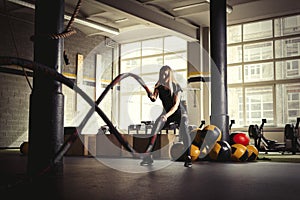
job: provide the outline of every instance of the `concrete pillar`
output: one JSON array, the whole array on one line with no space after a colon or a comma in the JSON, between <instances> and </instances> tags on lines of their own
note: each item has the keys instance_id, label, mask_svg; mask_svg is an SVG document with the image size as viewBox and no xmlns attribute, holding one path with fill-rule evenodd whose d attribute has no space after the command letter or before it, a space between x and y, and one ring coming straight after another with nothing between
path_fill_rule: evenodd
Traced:
<instances>
[{"instance_id":1,"label":"concrete pillar","mask_svg":"<svg viewBox=\"0 0 300 200\"><path fill-rule=\"evenodd\" d=\"M187 97L187 111L189 116L198 116L196 117L189 117L189 124L191 125L195 125L199 126L201 120L203 116L202 112L201 105L202 100L200 96L202 81L201 83L200 77L202 77L201 54L201 50L200 41L196 41L192 42L188 42L187 48L188 70L188 88L189 88L186 93ZM196 81L191 82L190 79L196 79Z\"/></svg>"},{"instance_id":2,"label":"concrete pillar","mask_svg":"<svg viewBox=\"0 0 300 200\"><path fill-rule=\"evenodd\" d=\"M28 173L33 176L37 174L42 170L49 165L52 159L58 150L62 145L64 141L64 97L62 93L61 83L53 80L52 77L42 74L37 71L34 71L33 80L33 89L30 98L29 127L29 144L28 167ZM35 0L35 18L34 53L34 61L44 64L60 72L61 72L61 68L63 55L63 39L50 39L50 35L61 33L64 31L64 1L60 0ZM63 164L62 159L50 172L50 174L61 174L63 171Z\"/></svg>"},{"instance_id":3,"label":"concrete pillar","mask_svg":"<svg viewBox=\"0 0 300 200\"><path fill-rule=\"evenodd\" d=\"M229 118L228 113L227 90L227 31L227 25L226 0L210 0L210 32L211 56L212 60L211 67L211 124L215 125L221 129L222 133L222 139L229 142Z\"/></svg>"}]
</instances>

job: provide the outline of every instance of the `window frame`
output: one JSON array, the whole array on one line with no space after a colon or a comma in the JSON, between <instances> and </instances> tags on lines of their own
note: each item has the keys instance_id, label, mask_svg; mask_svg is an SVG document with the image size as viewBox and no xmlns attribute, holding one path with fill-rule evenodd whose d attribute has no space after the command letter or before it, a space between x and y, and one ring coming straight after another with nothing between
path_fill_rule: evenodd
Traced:
<instances>
[{"instance_id":1,"label":"window frame","mask_svg":"<svg viewBox=\"0 0 300 200\"><path fill-rule=\"evenodd\" d=\"M296 120L296 117L293 121L288 121L292 119L281 119L284 121L280 122L276 116L277 112L276 104L278 104L276 97L276 86L282 84L292 84L300 82L300 44L298 43L292 44L297 50L299 54L288 56L287 54L280 57L276 56L276 45L278 42L291 41L300 37L300 33L294 34L290 34L284 35L284 31L281 31L280 35L275 35L275 29L276 29L275 25L276 20L281 23L280 25L282 26L282 19L295 16L299 21L300 17L300 13L294 15L284 16L265 19L244 23L234 24L228 25L228 27L235 26L241 26L241 40L237 39L238 42L232 42L226 46L231 47L239 45L242 46L242 61L238 63L228 63L227 66L232 67L241 66L242 70L242 78L241 82L237 83L237 82L228 83L228 88L240 88L242 92L244 106L242 111L235 111L238 112L242 112L243 118L235 121L243 121L243 124L237 124L237 126L244 127L248 127L247 120L248 122L246 110L247 106L246 98L247 100L245 89L251 87L263 87L270 86L274 89L272 90L273 102L273 119L274 123L267 123L266 126L278 127L282 127L286 123L290 123ZM262 21L266 21L271 19L272 23L272 37L268 38L260 39L249 40L245 41L243 38L244 26L245 24L256 23ZM246 66L253 65L253 66L262 64L265 63L272 63L273 78L269 80L264 80L246 81ZM245 46L255 45L260 43L272 43L272 57L263 59L262 58L255 60L249 60L245 59ZM277 70L282 70L284 71L279 73L288 73L288 68L287 66L290 61L291 63L291 69L295 75L293 76L287 76L287 74L282 74L277 80ZM294 69L294 62L298 62L298 69ZM232 105L228 101L228 106L236 106L236 104ZM300 29L300 25L297 25L298 29ZM260 76L262 77L263 73L261 72ZM235 33L230 33L233 35ZM278 28L276 31L278 32Z\"/></svg>"}]
</instances>

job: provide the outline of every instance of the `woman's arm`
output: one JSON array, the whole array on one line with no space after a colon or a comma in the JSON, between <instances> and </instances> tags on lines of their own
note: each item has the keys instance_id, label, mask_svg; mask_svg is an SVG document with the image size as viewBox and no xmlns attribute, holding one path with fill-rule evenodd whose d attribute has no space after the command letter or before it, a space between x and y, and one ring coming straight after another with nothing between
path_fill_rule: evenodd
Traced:
<instances>
[{"instance_id":1,"label":"woman's arm","mask_svg":"<svg viewBox=\"0 0 300 200\"><path fill-rule=\"evenodd\" d=\"M155 87L154 92L153 91L152 95L149 96L150 100L153 102L155 102L158 96L158 92L159 92L157 87Z\"/></svg>"}]
</instances>

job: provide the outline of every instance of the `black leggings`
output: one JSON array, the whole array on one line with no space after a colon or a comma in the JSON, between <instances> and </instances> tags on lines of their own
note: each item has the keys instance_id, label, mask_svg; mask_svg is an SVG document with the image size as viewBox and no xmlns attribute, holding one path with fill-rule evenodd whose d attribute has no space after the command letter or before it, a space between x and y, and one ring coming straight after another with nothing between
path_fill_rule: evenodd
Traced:
<instances>
[{"instance_id":1,"label":"black leggings","mask_svg":"<svg viewBox=\"0 0 300 200\"><path fill-rule=\"evenodd\" d=\"M190 151L191 139L188 129L188 116L186 112L176 112L168 118L169 119L165 122L162 121L162 115L166 114L164 113L162 113L156 120L153 126L153 128L151 132L151 137L147 148L146 153L148 153L152 152L156 141L157 135L163 128L168 126L171 123L175 123L179 125L179 133L182 137L184 146L186 150L187 155L190 155Z\"/></svg>"}]
</instances>

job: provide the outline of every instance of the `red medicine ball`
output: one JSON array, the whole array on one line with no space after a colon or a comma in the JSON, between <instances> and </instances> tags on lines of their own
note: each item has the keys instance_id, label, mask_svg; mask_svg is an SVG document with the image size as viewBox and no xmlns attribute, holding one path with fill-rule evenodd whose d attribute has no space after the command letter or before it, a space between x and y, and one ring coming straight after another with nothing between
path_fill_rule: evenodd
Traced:
<instances>
[{"instance_id":1,"label":"red medicine ball","mask_svg":"<svg viewBox=\"0 0 300 200\"><path fill-rule=\"evenodd\" d=\"M237 144L241 144L245 146L249 145L250 139L245 133L233 133L231 134L230 135L230 145Z\"/></svg>"}]
</instances>

